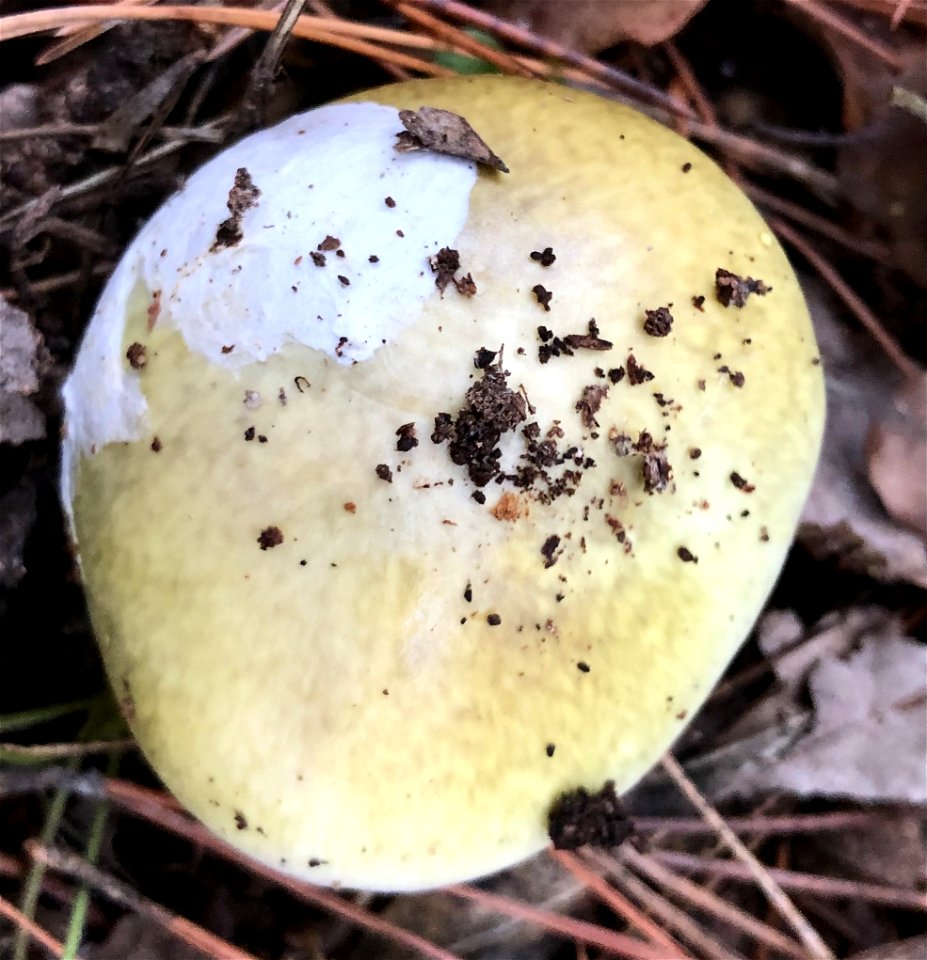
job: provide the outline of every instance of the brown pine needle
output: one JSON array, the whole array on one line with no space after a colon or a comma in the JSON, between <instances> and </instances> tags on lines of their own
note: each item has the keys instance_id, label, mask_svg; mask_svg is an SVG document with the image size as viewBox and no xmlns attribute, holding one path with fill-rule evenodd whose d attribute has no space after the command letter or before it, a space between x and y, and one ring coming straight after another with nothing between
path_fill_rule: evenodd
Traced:
<instances>
[{"instance_id":1,"label":"brown pine needle","mask_svg":"<svg viewBox=\"0 0 927 960\"><path fill-rule=\"evenodd\" d=\"M817 932L801 913L764 866L727 825L723 818L699 791L672 755L668 753L662 758L662 767L681 791L707 822L715 828L720 838L749 873L771 903L796 934L810 956L819 960L834 960L834 955Z\"/></svg>"},{"instance_id":2,"label":"brown pine needle","mask_svg":"<svg viewBox=\"0 0 927 960\"><path fill-rule=\"evenodd\" d=\"M176 801L167 795L139 787L126 781L110 779L106 781L106 795L115 804L125 811L142 818L215 854L245 870L285 889L298 898L332 914L343 917L358 926L367 929L433 960L461 960L456 955L362 907L347 900L335 893L294 879L250 858L225 843L200 824L176 809Z\"/></svg>"},{"instance_id":3,"label":"brown pine needle","mask_svg":"<svg viewBox=\"0 0 927 960\"><path fill-rule=\"evenodd\" d=\"M49 869L73 878L111 901L144 917L195 949L222 960L256 960L254 955L239 949L189 920L175 914L159 904L140 895L126 884L101 870L79 856L70 852L43 845L35 841L28 841L25 846L29 856Z\"/></svg>"},{"instance_id":4,"label":"brown pine needle","mask_svg":"<svg viewBox=\"0 0 927 960\"><path fill-rule=\"evenodd\" d=\"M621 859L663 890L668 890L689 904L713 916L737 930L750 936L757 941L797 960L803 960L805 952L799 944L769 925L762 922L750 914L728 902L713 892L675 873L652 857L639 853L629 846L621 851Z\"/></svg>"},{"instance_id":5,"label":"brown pine needle","mask_svg":"<svg viewBox=\"0 0 927 960\"><path fill-rule=\"evenodd\" d=\"M507 52L494 49L481 42L463 31L401 0L387 0L403 17L432 34L437 38L454 46L460 50L492 64L507 74L526 77L534 76L533 70Z\"/></svg>"},{"instance_id":6,"label":"brown pine needle","mask_svg":"<svg viewBox=\"0 0 927 960\"><path fill-rule=\"evenodd\" d=\"M64 945L0 895L0 915L7 917L13 924L22 930L37 943L41 945L56 958L62 957L64 952Z\"/></svg>"},{"instance_id":7,"label":"brown pine needle","mask_svg":"<svg viewBox=\"0 0 927 960\"><path fill-rule=\"evenodd\" d=\"M663 949L668 957L686 958L685 952L663 929L630 903L624 896L599 875L588 869L576 855L564 850L551 850L551 855L555 859L588 889L595 894L655 946Z\"/></svg>"},{"instance_id":8,"label":"brown pine needle","mask_svg":"<svg viewBox=\"0 0 927 960\"><path fill-rule=\"evenodd\" d=\"M591 851L589 855L596 859L613 880L663 924L701 954L703 960L744 960L743 955L720 943L707 933L696 921L690 911L676 907L661 893L649 887L614 857ZM799 957L804 958L803 952Z\"/></svg>"},{"instance_id":9,"label":"brown pine needle","mask_svg":"<svg viewBox=\"0 0 927 960\"><path fill-rule=\"evenodd\" d=\"M821 235L825 236L849 250L862 256L868 257L886 266L893 266L887 245L878 241L866 240L839 226L826 218L811 212L798 204L791 202L752 183L743 183L743 188L754 201Z\"/></svg>"},{"instance_id":10,"label":"brown pine needle","mask_svg":"<svg viewBox=\"0 0 927 960\"><path fill-rule=\"evenodd\" d=\"M666 960L665 951L645 942L590 923L535 907L522 901L488 892L479 888L466 885L453 885L442 888L447 892L459 897L473 901L488 909L513 918L536 924L546 930L599 947L617 956L631 960Z\"/></svg>"},{"instance_id":11,"label":"brown pine needle","mask_svg":"<svg viewBox=\"0 0 927 960\"><path fill-rule=\"evenodd\" d=\"M417 6L425 7L492 34L503 40L545 57L564 62L584 71L613 89L623 91L641 101L661 106L675 115L692 116L691 111L675 102L673 98L657 87L639 80L627 73L547 38L538 35L511 22L477 9L457 0L406 0Z\"/></svg>"},{"instance_id":12,"label":"brown pine needle","mask_svg":"<svg viewBox=\"0 0 927 960\"><path fill-rule=\"evenodd\" d=\"M783 889L809 894L828 899L860 900L896 909L927 913L927 893L905 888L838 878L770 867L767 871ZM746 866L737 863L670 851L655 850L650 855L663 863L687 872L709 875L739 881L752 881L752 875Z\"/></svg>"},{"instance_id":13,"label":"brown pine needle","mask_svg":"<svg viewBox=\"0 0 927 960\"><path fill-rule=\"evenodd\" d=\"M921 0L835 0L840 3L856 10L878 14L889 18L891 28L895 29L903 23L910 24L915 24L922 27L927 26L927 4Z\"/></svg>"},{"instance_id":14,"label":"brown pine needle","mask_svg":"<svg viewBox=\"0 0 927 960\"><path fill-rule=\"evenodd\" d=\"M898 51L876 40L861 29L817 0L785 0L790 4L800 10L807 16L816 21L827 26L847 39L880 59L896 71L900 71L904 65L904 58Z\"/></svg>"},{"instance_id":15,"label":"brown pine needle","mask_svg":"<svg viewBox=\"0 0 927 960\"><path fill-rule=\"evenodd\" d=\"M8 40L53 30L72 24L85 25L89 23L128 20L153 21L178 21L249 28L253 30L273 31L282 16L278 12L247 8L176 5L141 7L118 3L101 6L81 6L63 7L12 15L0 18L0 40ZM453 71L417 57L380 45L383 41L411 46L408 33L323 17L301 15L293 28L292 36L322 43L407 67L420 73L436 76L453 76Z\"/></svg>"},{"instance_id":16,"label":"brown pine needle","mask_svg":"<svg viewBox=\"0 0 927 960\"><path fill-rule=\"evenodd\" d=\"M799 233L778 219L768 219L769 224L778 235L797 250L816 270L878 344L906 378L913 378L921 375L918 366L904 351L894 338L884 327L874 313L846 282L833 266L818 252L816 248Z\"/></svg>"}]
</instances>

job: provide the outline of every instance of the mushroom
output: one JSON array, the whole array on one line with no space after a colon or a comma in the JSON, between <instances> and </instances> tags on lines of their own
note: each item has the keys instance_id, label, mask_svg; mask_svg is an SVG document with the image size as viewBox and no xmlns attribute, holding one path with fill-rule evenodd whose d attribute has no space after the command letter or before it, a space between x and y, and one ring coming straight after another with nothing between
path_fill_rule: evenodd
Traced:
<instances>
[{"instance_id":1,"label":"mushroom","mask_svg":"<svg viewBox=\"0 0 927 960\"><path fill-rule=\"evenodd\" d=\"M634 785L679 734L748 633L781 568L811 479L823 426L822 376L809 317L786 257L751 204L714 163L678 136L626 107L562 87L498 76L394 84L297 116L225 149L189 179L132 242L103 292L67 384L62 483L92 618L107 672L145 756L170 790L212 830L256 858L314 882L377 890L416 890L495 872L545 847L550 809L564 792ZM402 118L424 106L464 118L510 171L404 139Z\"/></svg>"}]
</instances>

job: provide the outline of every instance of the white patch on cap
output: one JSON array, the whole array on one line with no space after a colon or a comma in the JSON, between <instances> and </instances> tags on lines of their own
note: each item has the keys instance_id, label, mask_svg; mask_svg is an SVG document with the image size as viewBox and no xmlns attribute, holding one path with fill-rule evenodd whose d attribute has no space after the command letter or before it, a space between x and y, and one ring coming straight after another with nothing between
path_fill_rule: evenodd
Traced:
<instances>
[{"instance_id":1,"label":"white patch on cap","mask_svg":"<svg viewBox=\"0 0 927 960\"><path fill-rule=\"evenodd\" d=\"M393 148L402 126L396 108L364 103L325 106L254 134L216 156L189 179L183 189L164 204L131 244L103 293L64 391L66 426L62 468L62 499L70 510L74 467L78 456L90 454L111 442L135 440L141 435L146 406L137 375L126 362L123 335L131 297L161 292L157 324L177 328L188 346L216 364L235 369L264 360L294 341L321 350L345 364L364 360L418 319L424 301L437 292L427 258L455 241L467 219L470 193L477 177L475 163L427 152L399 153ZM241 167L260 193L240 217L241 240L230 246L216 245L217 229L229 216L229 192ZM343 256L324 250L325 266L317 266L311 255L327 237L338 238Z\"/></svg>"}]
</instances>

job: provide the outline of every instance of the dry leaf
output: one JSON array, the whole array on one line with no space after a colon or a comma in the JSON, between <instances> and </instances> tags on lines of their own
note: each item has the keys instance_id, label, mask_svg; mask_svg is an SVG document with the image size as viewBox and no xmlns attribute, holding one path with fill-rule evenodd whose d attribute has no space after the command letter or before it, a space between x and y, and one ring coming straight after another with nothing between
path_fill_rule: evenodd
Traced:
<instances>
[{"instance_id":1,"label":"dry leaf","mask_svg":"<svg viewBox=\"0 0 927 960\"><path fill-rule=\"evenodd\" d=\"M547 0L492 0L486 5L495 13L574 49L595 53L622 41L631 40L650 47L674 37L705 4L707 0L575 0L571 2L551 2Z\"/></svg>"},{"instance_id":2,"label":"dry leaf","mask_svg":"<svg viewBox=\"0 0 927 960\"><path fill-rule=\"evenodd\" d=\"M890 410L872 422L867 439L867 453L869 478L887 511L897 520L922 537L927 537L927 378L922 376L912 379L895 392Z\"/></svg>"},{"instance_id":3,"label":"dry leaf","mask_svg":"<svg viewBox=\"0 0 927 960\"><path fill-rule=\"evenodd\" d=\"M927 587L927 550L924 539L897 523L886 511L867 479L866 439L870 423L891 416L893 395L899 381L898 373L864 334L853 332L834 312L833 301L815 279L804 277L803 286L812 314L823 360L827 389L827 423L822 453L811 494L803 512L799 540L817 555L834 557L843 566L882 581L906 581Z\"/></svg>"},{"instance_id":4,"label":"dry leaf","mask_svg":"<svg viewBox=\"0 0 927 960\"><path fill-rule=\"evenodd\" d=\"M464 118L454 113L436 108L423 106L418 111L404 110L399 111L399 118L405 128L404 132L398 133L395 149L400 152L424 150L474 161L505 173L509 172L508 167L488 146Z\"/></svg>"},{"instance_id":5,"label":"dry leaf","mask_svg":"<svg viewBox=\"0 0 927 960\"><path fill-rule=\"evenodd\" d=\"M42 338L31 322L27 314L0 298L0 443L19 444L45 436L45 418L29 397L39 390L39 360Z\"/></svg>"},{"instance_id":6,"label":"dry leaf","mask_svg":"<svg viewBox=\"0 0 927 960\"><path fill-rule=\"evenodd\" d=\"M927 743L927 648L905 636L897 619L879 608L861 608L826 617L802 646L775 661L775 670L784 682L779 693L765 698L731 733L754 727L756 719L797 709L802 679L806 679L815 714L812 728L777 761L745 768L730 780L722 793L746 796L775 791L807 796L851 797L860 801L927 802L924 771ZM758 636L762 647L766 645L762 627Z\"/></svg>"}]
</instances>

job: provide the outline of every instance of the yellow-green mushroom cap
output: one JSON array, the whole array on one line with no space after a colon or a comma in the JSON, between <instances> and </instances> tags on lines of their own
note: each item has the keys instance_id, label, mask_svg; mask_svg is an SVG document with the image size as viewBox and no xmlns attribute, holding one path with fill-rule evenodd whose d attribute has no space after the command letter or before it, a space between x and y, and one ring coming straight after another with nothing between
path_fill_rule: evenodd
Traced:
<instances>
[{"instance_id":1,"label":"yellow-green mushroom cap","mask_svg":"<svg viewBox=\"0 0 927 960\"><path fill-rule=\"evenodd\" d=\"M565 88L498 77L400 83L307 113L243 140L208 163L156 214L131 245L101 297L67 386L62 489L79 553L93 623L112 685L150 764L181 801L219 835L266 863L315 882L379 890L420 889L486 874L517 862L546 845L548 810L565 790L632 787L676 737L742 642L779 572L811 480L823 424L822 378L808 313L786 257L750 203L712 162L679 137L627 108ZM399 111L426 106L461 114L509 168L508 173L428 150L396 151Z\"/></svg>"}]
</instances>

